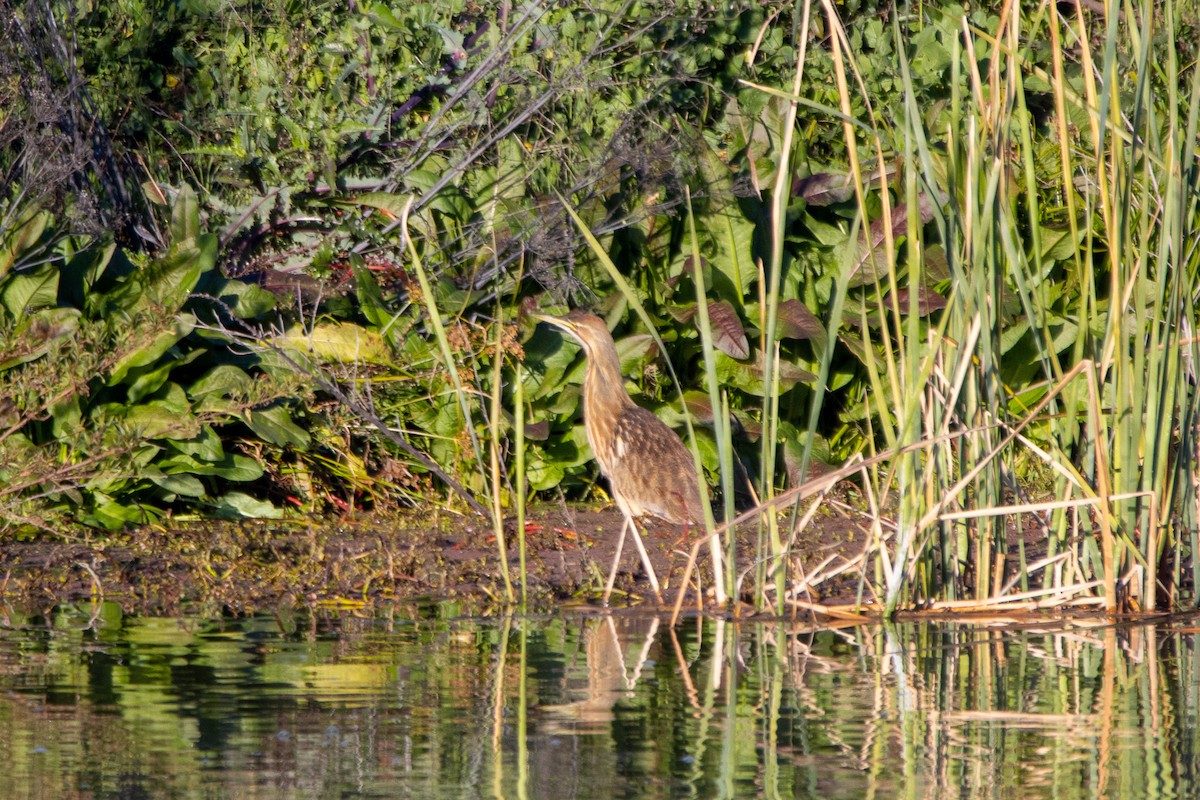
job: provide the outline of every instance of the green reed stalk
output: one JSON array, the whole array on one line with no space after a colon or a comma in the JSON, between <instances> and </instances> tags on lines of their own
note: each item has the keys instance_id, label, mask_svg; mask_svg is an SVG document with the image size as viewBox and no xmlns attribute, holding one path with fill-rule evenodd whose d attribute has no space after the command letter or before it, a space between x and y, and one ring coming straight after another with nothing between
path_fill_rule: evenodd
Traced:
<instances>
[{"instance_id":1,"label":"green reed stalk","mask_svg":"<svg viewBox=\"0 0 1200 800\"><path fill-rule=\"evenodd\" d=\"M489 474L484 465L483 450L473 424L469 397L457 368L457 364L450 347L432 289L415 244L408 230L408 217L414 198L410 196L406 201L400 216L400 223L403 239L407 244L413 268L416 273L426 311L443 363L454 388L464 426L470 438L479 476ZM483 505L491 505L490 501Z\"/></svg>"},{"instance_id":2,"label":"green reed stalk","mask_svg":"<svg viewBox=\"0 0 1200 800\"><path fill-rule=\"evenodd\" d=\"M504 352L502 314L498 309L497 320L494 326L496 332L495 351L492 366L492 389L490 401L489 430L491 462L492 500L492 524L497 546L500 567L505 586L506 598L511 604L515 599L508 562L503 511L501 500L504 495L501 465L502 459L502 438L500 430L503 412L502 401L502 369ZM524 562L522 558L522 590L523 596L525 591ZM518 483L521 479L522 473L518 473Z\"/></svg>"},{"instance_id":3,"label":"green reed stalk","mask_svg":"<svg viewBox=\"0 0 1200 800\"><path fill-rule=\"evenodd\" d=\"M713 414L713 431L717 445L721 487L724 504L723 522L728 523L733 517L734 478L730 419L719 388L716 369L716 350L714 345L704 279L690 191L685 186L685 196L688 232L691 242L693 273L697 302L697 319L705 368L705 384ZM730 531L726 539L725 562L722 566L722 544L720 535L709 540L711 558L714 566L714 580L724 584L724 594L735 597L736 565L735 531ZM698 452L693 449L697 473L703 485L704 478ZM706 530L712 531L713 525L710 511L706 510Z\"/></svg>"},{"instance_id":4,"label":"green reed stalk","mask_svg":"<svg viewBox=\"0 0 1200 800\"><path fill-rule=\"evenodd\" d=\"M493 673L491 706L492 716L491 757L492 775L492 793L494 797L504 797L504 761L503 754L504 714L506 687L505 679L508 663L508 651L513 622L513 615L509 612L504 618L500 633Z\"/></svg>"},{"instance_id":5,"label":"green reed stalk","mask_svg":"<svg viewBox=\"0 0 1200 800\"><path fill-rule=\"evenodd\" d=\"M525 519L527 490L525 464L525 419L523 375L523 366L519 361L515 367L514 386L515 468L516 520L519 554L522 610L526 608L528 600L528 582Z\"/></svg>"},{"instance_id":6,"label":"green reed stalk","mask_svg":"<svg viewBox=\"0 0 1200 800\"><path fill-rule=\"evenodd\" d=\"M765 295L765 323L762 347L764 398L764 416L762 424L759 500L767 501L775 496L775 470L779 432L777 362L777 326L781 279L784 269L784 245L787 229L787 215L792 174L791 155L806 58L811 5L810 0L805 0L799 15L800 22L793 35L799 47L791 93L783 119L775 181L771 196L770 221L771 247ZM787 583L787 563L776 514L769 514L765 521L768 528L771 581L776 590L776 612L782 614ZM761 561L762 553L756 555Z\"/></svg>"},{"instance_id":7,"label":"green reed stalk","mask_svg":"<svg viewBox=\"0 0 1200 800\"><path fill-rule=\"evenodd\" d=\"M517 677L518 686L516 735L517 741L517 800L525 800L529 795L528 789L529 783L528 708L529 704L528 689L529 674L528 639L528 620L522 620L519 637L520 643Z\"/></svg>"}]
</instances>

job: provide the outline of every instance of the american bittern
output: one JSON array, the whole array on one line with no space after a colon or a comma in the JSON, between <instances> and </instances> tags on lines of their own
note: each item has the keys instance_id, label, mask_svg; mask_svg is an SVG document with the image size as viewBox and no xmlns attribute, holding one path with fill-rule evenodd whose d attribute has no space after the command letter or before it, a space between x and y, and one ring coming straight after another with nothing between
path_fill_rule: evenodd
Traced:
<instances>
[{"instance_id":1,"label":"american bittern","mask_svg":"<svg viewBox=\"0 0 1200 800\"><path fill-rule=\"evenodd\" d=\"M571 334L582 346L587 358L584 386L584 420L588 441L602 472L609 482L612 496L625 518L602 600L607 603L612 590L627 530L631 530L643 565L656 597L662 601L658 580L634 520L635 516L652 515L673 524L705 525L704 502L691 454L676 434L651 412L636 405L625 389L615 344L603 321L597 316L576 309L562 317L537 314L533 316Z\"/></svg>"}]
</instances>

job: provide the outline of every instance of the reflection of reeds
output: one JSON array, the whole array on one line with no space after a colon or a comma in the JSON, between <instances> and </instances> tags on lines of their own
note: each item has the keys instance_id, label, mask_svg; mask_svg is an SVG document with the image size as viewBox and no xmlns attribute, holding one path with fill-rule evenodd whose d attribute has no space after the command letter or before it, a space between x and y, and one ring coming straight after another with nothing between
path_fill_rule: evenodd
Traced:
<instances>
[{"instance_id":1,"label":"reflection of reeds","mask_svg":"<svg viewBox=\"0 0 1200 800\"><path fill-rule=\"evenodd\" d=\"M54 790L87 782L99 795L118 784L129 765L156 770L143 779L167 793L276 797L285 790L309 797L349 779L382 796L434 796L447 787L489 786L495 797L582 796L597 785L618 796L908 797L935 800L966 797L1076 800L1131 796L1194 797L1200 760L1194 744L1200 667L1189 627L1114 626L1099 619L1010 624L854 626L838 630L695 617L674 628L636 616L471 621L428 618L406 608L391 631L367 619L326 619L319 635L307 636L265 619L231 619L205 624L135 619L83 631L88 614L62 615L50 636L13 644L15 631L44 632L29 620L10 615L0 645L0 690L0 710L9 724L0 740L10 771L0 775L0 796L23 797L31 778ZM213 737L198 751L197 713Z\"/></svg>"}]
</instances>

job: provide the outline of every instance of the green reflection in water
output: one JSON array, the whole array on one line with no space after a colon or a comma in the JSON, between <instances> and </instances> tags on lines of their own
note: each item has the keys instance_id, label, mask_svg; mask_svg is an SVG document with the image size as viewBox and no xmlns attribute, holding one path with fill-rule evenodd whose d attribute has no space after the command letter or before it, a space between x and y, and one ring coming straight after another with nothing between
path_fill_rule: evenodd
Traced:
<instances>
[{"instance_id":1,"label":"green reflection in water","mask_svg":"<svg viewBox=\"0 0 1200 800\"><path fill-rule=\"evenodd\" d=\"M0 798L646 797L989 798L1193 797L1197 792L1196 714L1200 676L1191 628L1080 628L1008 631L977 625L923 625L815 631L776 624L690 620L673 629L653 618L594 616L457 620L433 609L399 608L382 618L125 619L113 605L96 612L63 610L51 619L7 613L0 629Z\"/></svg>"}]
</instances>

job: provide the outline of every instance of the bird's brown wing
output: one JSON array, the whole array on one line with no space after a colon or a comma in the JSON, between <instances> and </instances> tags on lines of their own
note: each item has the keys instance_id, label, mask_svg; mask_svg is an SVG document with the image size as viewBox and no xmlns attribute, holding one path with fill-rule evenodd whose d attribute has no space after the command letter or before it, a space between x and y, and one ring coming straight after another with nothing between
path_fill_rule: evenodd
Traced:
<instances>
[{"instance_id":1,"label":"bird's brown wing","mask_svg":"<svg viewBox=\"0 0 1200 800\"><path fill-rule=\"evenodd\" d=\"M703 524L704 516L701 493L692 456L675 432L647 410L633 405L622 410L613 426L607 464L603 464L616 498L624 500L634 515L650 514L676 524L688 523Z\"/></svg>"}]
</instances>

